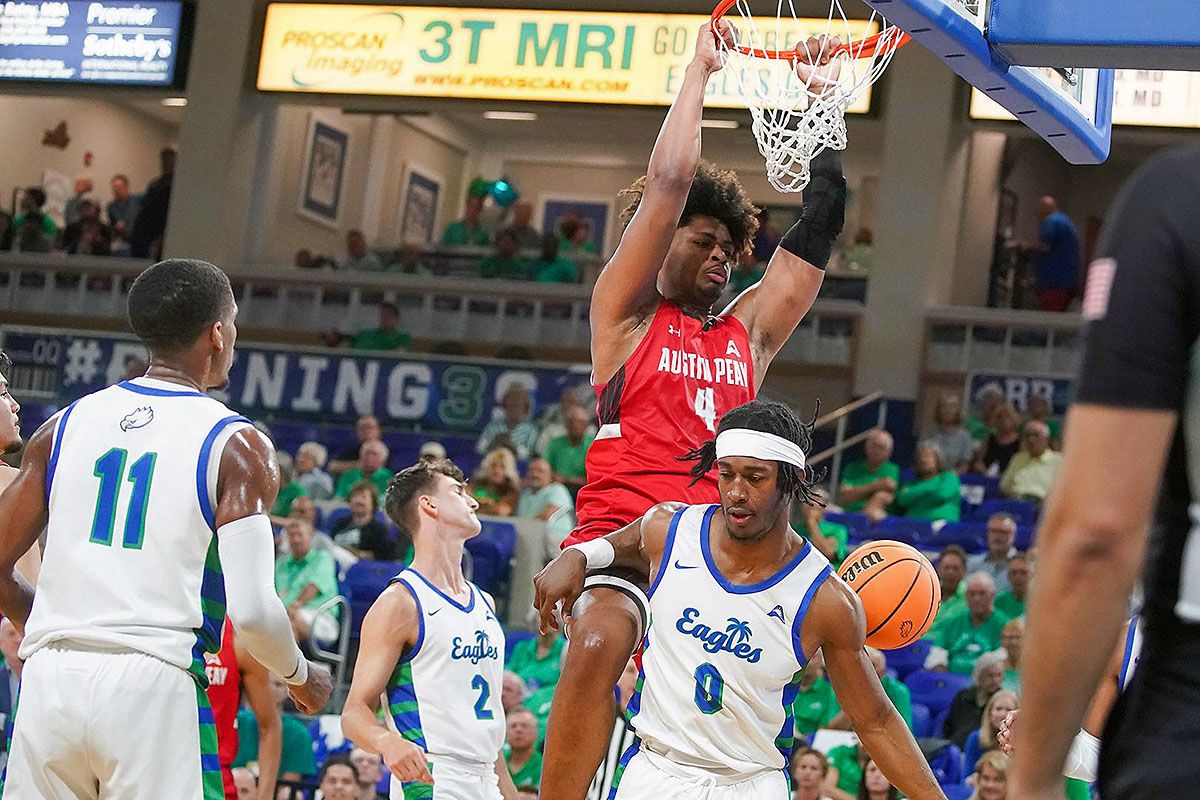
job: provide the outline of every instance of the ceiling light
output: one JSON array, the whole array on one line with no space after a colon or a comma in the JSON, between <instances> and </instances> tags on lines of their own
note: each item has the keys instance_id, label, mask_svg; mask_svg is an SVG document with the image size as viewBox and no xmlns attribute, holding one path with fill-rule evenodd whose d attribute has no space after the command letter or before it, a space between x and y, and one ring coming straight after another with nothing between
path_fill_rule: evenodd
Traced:
<instances>
[{"instance_id":1,"label":"ceiling light","mask_svg":"<svg viewBox=\"0 0 1200 800\"><path fill-rule=\"evenodd\" d=\"M499 111L484 111L483 118L491 120L518 121L535 121L539 118L535 112Z\"/></svg>"},{"instance_id":2,"label":"ceiling light","mask_svg":"<svg viewBox=\"0 0 1200 800\"><path fill-rule=\"evenodd\" d=\"M727 129L736 129L740 127L740 123L735 120L702 119L700 124L702 128Z\"/></svg>"},{"instance_id":3,"label":"ceiling light","mask_svg":"<svg viewBox=\"0 0 1200 800\"><path fill-rule=\"evenodd\" d=\"M168 98L161 99L161 105L165 107L183 107L187 106L188 102L187 98L181 97L172 97Z\"/></svg>"}]
</instances>

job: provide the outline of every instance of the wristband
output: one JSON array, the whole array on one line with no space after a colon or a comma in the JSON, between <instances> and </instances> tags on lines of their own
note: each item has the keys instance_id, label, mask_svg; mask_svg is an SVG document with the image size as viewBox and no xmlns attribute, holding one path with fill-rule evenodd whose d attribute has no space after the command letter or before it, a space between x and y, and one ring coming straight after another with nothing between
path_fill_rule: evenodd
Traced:
<instances>
[{"instance_id":1,"label":"wristband","mask_svg":"<svg viewBox=\"0 0 1200 800\"><path fill-rule=\"evenodd\" d=\"M570 546L567 550L576 550L585 556L587 571L593 571L607 567L612 564L615 559L615 549L610 541L603 537L591 541Z\"/></svg>"},{"instance_id":2,"label":"wristband","mask_svg":"<svg viewBox=\"0 0 1200 800\"><path fill-rule=\"evenodd\" d=\"M297 686L306 684L308 679L309 665L307 659L300 657L296 668L291 676L284 677L285 682L290 685Z\"/></svg>"}]
</instances>

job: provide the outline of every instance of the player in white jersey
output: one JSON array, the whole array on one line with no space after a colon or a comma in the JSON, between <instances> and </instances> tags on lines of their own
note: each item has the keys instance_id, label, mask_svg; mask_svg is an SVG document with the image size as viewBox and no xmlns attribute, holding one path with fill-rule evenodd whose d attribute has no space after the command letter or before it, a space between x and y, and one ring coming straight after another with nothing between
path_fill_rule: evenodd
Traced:
<instances>
[{"instance_id":1,"label":"player in white jersey","mask_svg":"<svg viewBox=\"0 0 1200 800\"><path fill-rule=\"evenodd\" d=\"M614 564L651 573L649 630L645 638L638 696L629 703L638 740L622 758L626 765L614 794L617 800L754 800L788 796L787 764L793 745L794 724L791 709L806 660L820 648L838 700L870 754L893 783L914 800L945 798L907 727L885 693L865 650L865 617L856 595L834 574L823 556L789 526L793 500L809 500L812 483L805 469L805 449L811 445L811 432L785 405L757 400L726 413L719 426L717 439L689 456L699 461L693 474L701 475L718 465L720 506L657 505L639 521L601 539L569 548L535 579L543 628L554 625L554 609L561 600L564 619L583 589L587 570Z\"/></svg>"},{"instance_id":2,"label":"player in white jersey","mask_svg":"<svg viewBox=\"0 0 1200 800\"><path fill-rule=\"evenodd\" d=\"M18 477L0 499L0 611L26 630L20 655L26 661L5 786L7 800L141 800L147 797L214 800L223 796L212 714L206 695L205 653L217 651L226 609L243 645L259 661L288 680L297 706L311 714L323 707L332 689L328 669L305 661L294 639L285 609L273 591L273 538L266 514L279 488L273 447L249 423L203 392L226 383L236 339L236 306L227 276L211 263L171 259L149 268L133 283L128 300L129 322L152 355L147 375L85 396L50 419L29 441ZM14 564L47 529L42 568L36 591L14 572Z\"/></svg>"},{"instance_id":3,"label":"player in white jersey","mask_svg":"<svg viewBox=\"0 0 1200 800\"><path fill-rule=\"evenodd\" d=\"M410 567L402 571L379 597L363 621L360 650L342 719L344 735L369 752L381 754L392 775L391 800L515 800L517 795L501 751L506 731L502 703L504 636L491 598L465 579L461 567L465 541L480 533L476 502L466 490L464 475L450 461L421 461L396 474L388 488L384 505L390 518L412 533L415 555ZM387 698L386 724L376 717L383 696Z\"/></svg>"},{"instance_id":4,"label":"player in white jersey","mask_svg":"<svg viewBox=\"0 0 1200 800\"><path fill-rule=\"evenodd\" d=\"M1133 676L1141 656L1143 637L1143 627L1138 615L1134 615L1127 623L1100 685L1093 696L1081 728L1073 740L1064 765L1063 773L1066 777L1092 783L1097 780L1102 732L1115 703ZM1014 733L1019 712L1013 711L1008 714L998 733L998 742L1002 750L1010 756L1014 754Z\"/></svg>"}]
</instances>

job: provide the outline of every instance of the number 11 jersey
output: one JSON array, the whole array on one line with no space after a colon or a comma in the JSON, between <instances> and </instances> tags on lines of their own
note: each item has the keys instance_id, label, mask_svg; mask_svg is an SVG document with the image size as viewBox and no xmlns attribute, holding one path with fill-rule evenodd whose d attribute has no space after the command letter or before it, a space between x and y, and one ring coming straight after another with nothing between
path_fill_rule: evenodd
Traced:
<instances>
[{"instance_id":1,"label":"number 11 jersey","mask_svg":"<svg viewBox=\"0 0 1200 800\"><path fill-rule=\"evenodd\" d=\"M717 423L726 412L755 399L755 379L748 332L741 322L729 313L703 321L687 315L678 304L663 299L651 322L643 340L609 382L597 386L599 430L586 458L587 484L580 491L576 503L577 527L564 543L563 547L604 536L638 519L659 502L711 503L718 500L716 468L692 486L691 464L678 458L716 436Z\"/></svg>"},{"instance_id":2,"label":"number 11 jersey","mask_svg":"<svg viewBox=\"0 0 1200 800\"><path fill-rule=\"evenodd\" d=\"M224 581L217 552L215 517L217 476L222 452L231 435L252 424L215 399L173 383L140 377L85 396L57 415L46 479L49 518L41 573L20 654L25 660L41 648L58 643L139 651L190 672L206 687L205 654L219 651L225 614Z\"/></svg>"}]
</instances>

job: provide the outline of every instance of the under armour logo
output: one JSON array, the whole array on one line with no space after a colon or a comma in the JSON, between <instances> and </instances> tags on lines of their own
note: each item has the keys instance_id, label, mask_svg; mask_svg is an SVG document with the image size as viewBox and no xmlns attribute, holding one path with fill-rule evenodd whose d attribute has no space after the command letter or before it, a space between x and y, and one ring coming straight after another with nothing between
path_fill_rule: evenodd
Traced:
<instances>
[{"instance_id":1,"label":"under armour logo","mask_svg":"<svg viewBox=\"0 0 1200 800\"><path fill-rule=\"evenodd\" d=\"M730 341L727 346L726 355L735 355L739 358L742 358L742 355L734 342Z\"/></svg>"},{"instance_id":2,"label":"under armour logo","mask_svg":"<svg viewBox=\"0 0 1200 800\"><path fill-rule=\"evenodd\" d=\"M681 335L681 329L679 329L674 326L669 324L668 327L668 331L670 335Z\"/></svg>"},{"instance_id":3,"label":"under armour logo","mask_svg":"<svg viewBox=\"0 0 1200 800\"><path fill-rule=\"evenodd\" d=\"M786 625L787 623L782 605L777 605L769 612L768 617L776 618Z\"/></svg>"}]
</instances>

